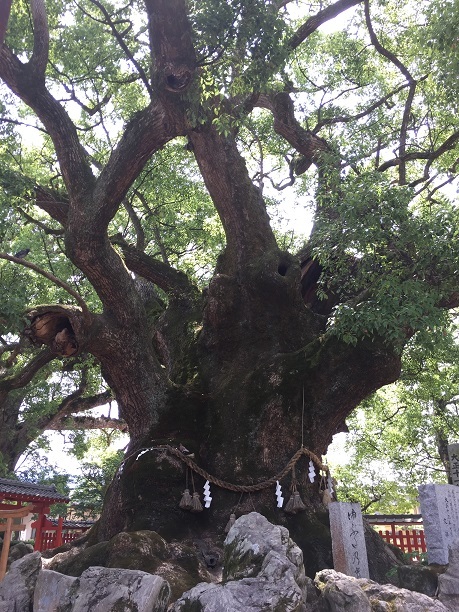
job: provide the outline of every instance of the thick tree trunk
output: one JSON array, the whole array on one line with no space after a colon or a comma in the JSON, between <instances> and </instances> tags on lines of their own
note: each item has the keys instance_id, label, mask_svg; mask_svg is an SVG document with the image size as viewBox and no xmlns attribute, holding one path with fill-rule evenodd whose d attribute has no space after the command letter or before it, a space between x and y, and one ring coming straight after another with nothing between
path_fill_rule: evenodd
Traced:
<instances>
[{"instance_id":1,"label":"thick tree trunk","mask_svg":"<svg viewBox=\"0 0 459 612\"><path fill-rule=\"evenodd\" d=\"M319 494L319 479L311 484L308 478L308 458L302 457L296 465L296 477L307 510L292 517L276 507L275 483L259 491L247 493L229 490L226 486L211 485L212 505L198 514L178 508L184 488L196 489L201 499L205 478L189 469L184 461L166 448L185 446L194 456L195 463L213 477L237 485L251 485L271 479L282 470L302 444L317 455L325 453L333 435L344 428L345 417L367 394L398 377L400 365L399 357L376 343L352 347L340 343L321 329L321 318L306 308L301 298L299 262L284 253L270 254L238 276L225 275L222 268L208 287L200 334L182 338L182 349L188 351L181 361L182 371L174 376L189 383L169 388L158 424L137 444L132 446L107 498L98 537L105 540L121 528L130 530L151 529L170 539L207 539L221 541L230 513L240 514L255 509L275 522L287 525L294 538L308 554L306 562L309 574L331 564L327 513ZM281 482L286 500L291 494L292 475L290 471ZM164 345L169 324L158 325L156 336Z\"/></svg>"}]
</instances>

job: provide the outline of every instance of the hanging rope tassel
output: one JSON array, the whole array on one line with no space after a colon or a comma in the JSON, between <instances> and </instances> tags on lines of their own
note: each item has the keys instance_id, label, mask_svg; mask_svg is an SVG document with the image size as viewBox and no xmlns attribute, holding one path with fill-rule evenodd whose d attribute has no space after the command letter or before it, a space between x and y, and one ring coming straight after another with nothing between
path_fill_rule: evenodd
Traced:
<instances>
[{"instance_id":1,"label":"hanging rope tassel","mask_svg":"<svg viewBox=\"0 0 459 612\"><path fill-rule=\"evenodd\" d=\"M287 513L291 514L295 514L294 507L293 509L294 503L293 505L294 494L292 494L290 498L286 504L284 510Z\"/></svg>"},{"instance_id":2,"label":"hanging rope tassel","mask_svg":"<svg viewBox=\"0 0 459 612\"><path fill-rule=\"evenodd\" d=\"M193 473L191 470L192 489L193 487L192 503L191 512L197 513L203 511L203 507L201 503L199 498L199 494L196 492L195 487Z\"/></svg>"},{"instance_id":3,"label":"hanging rope tassel","mask_svg":"<svg viewBox=\"0 0 459 612\"><path fill-rule=\"evenodd\" d=\"M192 498L192 503L191 512L196 513L201 512L203 511L203 507L199 499L199 494L196 492L194 492Z\"/></svg>"},{"instance_id":4,"label":"hanging rope tassel","mask_svg":"<svg viewBox=\"0 0 459 612\"><path fill-rule=\"evenodd\" d=\"M298 512L305 511L306 507L302 500L299 491L295 490L286 505L284 511L291 514L297 514Z\"/></svg>"},{"instance_id":5,"label":"hanging rope tassel","mask_svg":"<svg viewBox=\"0 0 459 612\"><path fill-rule=\"evenodd\" d=\"M303 502L298 491L294 491L293 495L292 496L293 502L292 507L293 505L293 511L295 514L302 511L306 510L306 506Z\"/></svg>"},{"instance_id":6,"label":"hanging rope tassel","mask_svg":"<svg viewBox=\"0 0 459 612\"><path fill-rule=\"evenodd\" d=\"M185 489L182 495L182 497L179 503L179 507L184 510L191 510L193 506L192 499L192 497L189 491L189 489Z\"/></svg>"},{"instance_id":7,"label":"hanging rope tassel","mask_svg":"<svg viewBox=\"0 0 459 612\"><path fill-rule=\"evenodd\" d=\"M182 495L182 497L179 503L179 507L184 510L188 511L192 509L192 498L189 490L188 477L188 471L189 469L187 465L186 467L185 475L186 477L186 484L185 489Z\"/></svg>"},{"instance_id":8,"label":"hanging rope tassel","mask_svg":"<svg viewBox=\"0 0 459 612\"><path fill-rule=\"evenodd\" d=\"M292 494L284 509L284 511L291 514L295 514L307 508L301 499L300 495L297 489L297 484L295 466L292 466L292 484L291 486L292 490Z\"/></svg>"},{"instance_id":9,"label":"hanging rope tassel","mask_svg":"<svg viewBox=\"0 0 459 612\"><path fill-rule=\"evenodd\" d=\"M319 492L322 498L322 501L326 507L329 503L333 501L332 495L328 487L329 480L331 482L329 474L325 473L322 473L320 480L319 488Z\"/></svg>"},{"instance_id":10,"label":"hanging rope tassel","mask_svg":"<svg viewBox=\"0 0 459 612\"><path fill-rule=\"evenodd\" d=\"M325 489L322 494L322 501L325 506L328 506L333 500L332 496L329 491L328 489Z\"/></svg>"},{"instance_id":11,"label":"hanging rope tassel","mask_svg":"<svg viewBox=\"0 0 459 612\"><path fill-rule=\"evenodd\" d=\"M231 513L230 516L228 523L227 523L225 528L224 531L227 534L230 530L231 528L234 524L236 520L236 515L233 513Z\"/></svg>"}]
</instances>

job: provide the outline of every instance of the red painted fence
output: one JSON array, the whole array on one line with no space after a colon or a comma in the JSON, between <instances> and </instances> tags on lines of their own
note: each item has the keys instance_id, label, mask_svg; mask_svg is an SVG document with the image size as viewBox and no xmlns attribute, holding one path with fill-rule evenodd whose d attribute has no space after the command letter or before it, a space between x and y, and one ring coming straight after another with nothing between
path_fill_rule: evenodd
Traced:
<instances>
[{"instance_id":1,"label":"red painted fence","mask_svg":"<svg viewBox=\"0 0 459 612\"><path fill-rule=\"evenodd\" d=\"M56 521L48 518L43 514L37 521L33 522L31 526L36 531L35 538L34 550L42 552L49 549L55 548L72 541L79 537L92 526L92 522L88 521L65 521L62 516Z\"/></svg>"},{"instance_id":2,"label":"red painted fence","mask_svg":"<svg viewBox=\"0 0 459 612\"><path fill-rule=\"evenodd\" d=\"M401 530L396 530L395 525L391 525L391 529L383 531L382 530L378 530L379 535L387 542L396 546L406 553L413 557L418 557L420 553L426 552L426 544L423 530L413 530L409 529Z\"/></svg>"},{"instance_id":3,"label":"red painted fence","mask_svg":"<svg viewBox=\"0 0 459 612\"><path fill-rule=\"evenodd\" d=\"M52 549L63 544L70 542L76 539L82 535L82 531L74 532L67 532L63 531L59 542L58 539L58 535L56 531L46 531L42 533L40 549L40 552L50 549Z\"/></svg>"},{"instance_id":4,"label":"red painted fence","mask_svg":"<svg viewBox=\"0 0 459 612\"><path fill-rule=\"evenodd\" d=\"M422 521L422 516L418 514L392 515L374 514L376 515L364 515L365 518L386 542L394 545L413 558L419 559L420 554L427 552Z\"/></svg>"}]
</instances>

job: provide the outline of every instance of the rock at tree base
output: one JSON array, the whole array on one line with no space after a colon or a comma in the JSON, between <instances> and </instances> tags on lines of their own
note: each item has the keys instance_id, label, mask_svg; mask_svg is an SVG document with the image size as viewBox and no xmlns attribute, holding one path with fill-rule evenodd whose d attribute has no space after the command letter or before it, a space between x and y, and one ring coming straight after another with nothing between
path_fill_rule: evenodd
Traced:
<instances>
[{"instance_id":1,"label":"rock at tree base","mask_svg":"<svg viewBox=\"0 0 459 612\"><path fill-rule=\"evenodd\" d=\"M448 608L439 601L420 593L398 588L388 584L382 585L367 579L358 579L330 570L323 570L316 575L315 583L320 592L320 606L316 610L327 610L327 612L406 612L448 612Z\"/></svg>"},{"instance_id":2,"label":"rock at tree base","mask_svg":"<svg viewBox=\"0 0 459 612\"><path fill-rule=\"evenodd\" d=\"M40 553L30 554L14 563L0 586L0 612L74 612L163 612L167 609L171 612L425 612L456 612L459 581L459 541L452 547L450 558L450 571L444 575L443 601L415 592L385 584L381 585L368 579L357 579L328 569L317 572L315 584L305 576L302 552L289 536L289 532L283 527L269 523L265 517L253 512L240 518L231 529L225 542L225 566L222 584L201 583L185 593L168 608L170 587L162 577L140 571L116 568L92 567L83 572L80 577L72 577L48 570L40 570ZM138 534L127 534L126 547L118 550L119 560L128 553ZM152 532L141 532L137 543L154 540ZM145 549L145 559L152 551ZM156 543L162 547L161 539Z\"/></svg>"},{"instance_id":3,"label":"rock at tree base","mask_svg":"<svg viewBox=\"0 0 459 612\"><path fill-rule=\"evenodd\" d=\"M438 573L434 571L431 567L427 567L422 565L404 565L397 568L397 577L392 582L395 586L422 593L430 597L434 597L437 591L438 585Z\"/></svg>"},{"instance_id":4,"label":"rock at tree base","mask_svg":"<svg viewBox=\"0 0 459 612\"><path fill-rule=\"evenodd\" d=\"M305 576L301 552L291 539L286 528L270 524L262 515L251 513L238 519L230 531L225 542L225 554L223 584L200 584L184 594L171 608L171 612L366 612L447 612L448 608L439 601L424 594L402 589L389 584L382 585L366 578L359 579L330 570L323 570L316 575L315 585Z\"/></svg>"},{"instance_id":5,"label":"rock at tree base","mask_svg":"<svg viewBox=\"0 0 459 612\"><path fill-rule=\"evenodd\" d=\"M170 593L169 585L160 577L133 570L125 570L93 567L85 571L79 579L78 593L72 608L72 612L115 612L119 610L134 610L148 612L162 612L166 610L169 601Z\"/></svg>"},{"instance_id":6,"label":"rock at tree base","mask_svg":"<svg viewBox=\"0 0 459 612\"><path fill-rule=\"evenodd\" d=\"M287 528L272 524L260 514L253 512L239 518L229 532L225 541L224 584L211 584L201 583L183 595L172 608L173 612L200 610L208 612L257 612L263 610L281 610L287 612L306 610L307 589L308 579L305 577L302 552L290 538Z\"/></svg>"},{"instance_id":7,"label":"rock at tree base","mask_svg":"<svg viewBox=\"0 0 459 612\"><path fill-rule=\"evenodd\" d=\"M4 578L0 583L0 612L29 612L32 608L32 601L35 587L38 576L41 569L41 556L39 551L25 556L12 563L10 568Z\"/></svg>"},{"instance_id":8,"label":"rock at tree base","mask_svg":"<svg viewBox=\"0 0 459 612\"><path fill-rule=\"evenodd\" d=\"M390 576L396 567L404 564L403 552L394 546L386 543L376 531L364 520L365 538L370 577L371 580L383 584L391 582Z\"/></svg>"},{"instance_id":9,"label":"rock at tree base","mask_svg":"<svg viewBox=\"0 0 459 612\"><path fill-rule=\"evenodd\" d=\"M454 611L459 610L459 539L456 539L449 549L449 566L445 573L439 576L438 580L439 584L439 599L449 610Z\"/></svg>"},{"instance_id":10,"label":"rock at tree base","mask_svg":"<svg viewBox=\"0 0 459 612\"><path fill-rule=\"evenodd\" d=\"M72 588L79 579L71 577L49 570L44 569L40 573L36 585L33 602L33 612L59 612L71 609L72 595Z\"/></svg>"},{"instance_id":11,"label":"rock at tree base","mask_svg":"<svg viewBox=\"0 0 459 612\"><path fill-rule=\"evenodd\" d=\"M31 544L19 541L11 544L10 549L8 557L8 566L15 561L25 556L34 552L33 546Z\"/></svg>"},{"instance_id":12,"label":"rock at tree base","mask_svg":"<svg viewBox=\"0 0 459 612\"><path fill-rule=\"evenodd\" d=\"M85 571L80 578L73 578L48 570L43 570L37 583L34 601L34 612L123 612L127 611L146 612L165 612L170 598L170 588L166 581L157 576L138 571L96 567L92 567Z\"/></svg>"},{"instance_id":13,"label":"rock at tree base","mask_svg":"<svg viewBox=\"0 0 459 612\"><path fill-rule=\"evenodd\" d=\"M47 568L70 576L79 577L88 568L96 566L137 570L160 576L169 582L173 599L177 599L183 592L203 581L212 581L213 577L207 572L202 559L194 549L181 543L168 543L155 532L144 530L135 532L122 532L118 534L108 542L101 542L87 548L76 554L72 551L60 553L46 563Z\"/></svg>"}]
</instances>

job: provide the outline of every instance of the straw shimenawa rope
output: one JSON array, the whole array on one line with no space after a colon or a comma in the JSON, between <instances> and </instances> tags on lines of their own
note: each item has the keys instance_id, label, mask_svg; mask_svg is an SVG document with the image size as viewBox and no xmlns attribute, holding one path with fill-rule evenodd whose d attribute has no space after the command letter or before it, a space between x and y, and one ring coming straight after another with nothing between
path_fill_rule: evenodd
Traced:
<instances>
[{"instance_id":1,"label":"straw shimenawa rope","mask_svg":"<svg viewBox=\"0 0 459 612\"><path fill-rule=\"evenodd\" d=\"M293 456L281 472L266 481L251 485L236 485L220 479L210 474L205 470L197 465L189 456L183 454L180 450L169 445L163 445L161 446L141 449L132 455L126 458L122 465L129 459L135 455L138 457L141 453L143 454L151 450L165 450L179 459L195 472L211 483L219 487L236 492L248 493L262 490L276 484L276 482L282 480L295 465L302 456L308 456L319 469L329 475L329 468L321 462L319 458L312 451L302 446Z\"/></svg>"}]
</instances>

